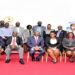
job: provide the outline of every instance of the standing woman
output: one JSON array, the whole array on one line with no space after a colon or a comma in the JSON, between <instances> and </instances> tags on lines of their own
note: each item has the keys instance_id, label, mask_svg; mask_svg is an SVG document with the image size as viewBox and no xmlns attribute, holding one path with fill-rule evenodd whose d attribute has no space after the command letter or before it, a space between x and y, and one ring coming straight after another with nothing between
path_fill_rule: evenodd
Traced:
<instances>
[{"instance_id":1,"label":"standing woman","mask_svg":"<svg viewBox=\"0 0 75 75\"><path fill-rule=\"evenodd\" d=\"M54 63L58 62L57 61L57 58L60 54L60 50L59 50L61 42L60 44L60 40L56 37L56 35L55 31L51 31L50 33L50 37L46 38L46 41L47 51L49 55L50 56L51 56L53 64Z\"/></svg>"},{"instance_id":2,"label":"standing woman","mask_svg":"<svg viewBox=\"0 0 75 75\"><path fill-rule=\"evenodd\" d=\"M50 32L52 31L56 31L50 27L52 27L51 24L47 24L47 28L43 33L43 35L44 41L46 41L47 36L48 37L50 37ZM44 43L46 47L46 42L45 42L44 42Z\"/></svg>"},{"instance_id":3,"label":"standing woman","mask_svg":"<svg viewBox=\"0 0 75 75\"><path fill-rule=\"evenodd\" d=\"M50 36L50 32L52 31L56 31L50 27L52 27L51 24L47 24L47 28L43 33L43 35L44 39L45 39Z\"/></svg>"},{"instance_id":4,"label":"standing woman","mask_svg":"<svg viewBox=\"0 0 75 75\"><path fill-rule=\"evenodd\" d=\"M75 38L73 32L70 32L68 33L66 38L64 38L62 43L67 55L70 59L70 62L74 62L75 54Z\"/></svg>"}]
</instances>

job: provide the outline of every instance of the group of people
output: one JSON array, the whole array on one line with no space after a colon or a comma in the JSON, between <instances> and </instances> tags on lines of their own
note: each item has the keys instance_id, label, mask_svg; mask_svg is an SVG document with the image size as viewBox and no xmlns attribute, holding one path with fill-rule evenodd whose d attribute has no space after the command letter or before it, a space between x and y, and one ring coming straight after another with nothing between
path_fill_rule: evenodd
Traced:
<instances>
[{"instance_id":1,"label":"group of people","mask_svg":"<svg viewBox=\"0 0 75 75\"><path fill-rule=\"evenodd\" d=\"M51 61L54 63L57 63L58 59L57 59L59 56L61 51L62 54L64 50L65 51L67 56L69 57L69 61L72 62L74 62L75 54L75 24L71 24L70 26L71 32L67 32L66 30L63 30L63 28L60 24L57 28L59 29L57 30L51 28L51 24L47 24L47 28L44 26L43 26L41 21L39 21L38 20L37 25L33 26L31 25L27 25L27 27L25 30L24 28L20 26L20 22L16 22L15 25L16 26L10 27L10 24L9 23L5 23L2 19L0 22L0 53L1 53L5 52L6 54L6 59L5 63L9 63L11 61L10 59L10 55L12 50L16 50L18 51L20 60L18 61L22 64L24 64L23 55L25 51L29 51L30 55L32 59L32 61L40 61L41 57L45 54L46 51L48 54L52 59ZM38 56L36 58L35 56L35 52L39 52Z\"/></svg>"}]
</instances>

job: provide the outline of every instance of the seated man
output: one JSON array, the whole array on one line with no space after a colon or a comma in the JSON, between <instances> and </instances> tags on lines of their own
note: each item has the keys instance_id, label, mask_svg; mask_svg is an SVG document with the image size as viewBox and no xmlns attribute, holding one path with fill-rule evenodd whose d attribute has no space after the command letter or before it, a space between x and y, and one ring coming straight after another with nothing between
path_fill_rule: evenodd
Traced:
<instances>
[{"instance_id":1,"label":"seated man","mask_svg":"<svg viewBox=\"0 0 75 75\"><path fill-rule=\"evenodd\" d=\"M22 39L21 38L17 36L17 32L13 32L12 35L13 36L8 38L10 39L7 39L7 40L6 44L7 42L7 47L5 51L6 55L6 61L4 62L9 63L10 61L10 56L11 50L15 50L13 49L18 50L20 59L19 62L22 64L24 64L23 57L23 51L24 53L22 46L21 48L22 43Z\"/></svg>"},{"instance_id":2,"label":"seated man","mask_svg":"<svg viewBox=\"0 0 75 75\"><path fill-rule=\"evenodd\" d=\"M44 45L44 41L42 37L40 37L40 33L37 31L35 31L34 34L34 36L30 37L27 42L28 46L29 46L30 54L32 58L32 61L35 61L35 59L34 55L37 50L39 53L40 54L36 57L36 61L40 61L41 57L45 52L43 49Z\"/></svg>"}]
</instances>

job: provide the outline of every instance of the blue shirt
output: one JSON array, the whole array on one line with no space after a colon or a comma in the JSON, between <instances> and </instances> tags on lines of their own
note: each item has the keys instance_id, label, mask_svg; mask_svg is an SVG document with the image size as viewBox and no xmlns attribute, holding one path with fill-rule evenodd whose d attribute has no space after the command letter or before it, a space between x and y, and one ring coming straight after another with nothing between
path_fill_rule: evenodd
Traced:
<instances>
[{"instance_id":1,"label":"blue shirt","mask_svg":"<svg viewBox=\"0 0 75 75\"><path fill-rule=\"evenodd\" d=\"M4 37L5 36L9 36L7 37L12 36L13 30L12 28L6 28L4 27L0 29L0 36Z\"/></svg>"}]
</instances>

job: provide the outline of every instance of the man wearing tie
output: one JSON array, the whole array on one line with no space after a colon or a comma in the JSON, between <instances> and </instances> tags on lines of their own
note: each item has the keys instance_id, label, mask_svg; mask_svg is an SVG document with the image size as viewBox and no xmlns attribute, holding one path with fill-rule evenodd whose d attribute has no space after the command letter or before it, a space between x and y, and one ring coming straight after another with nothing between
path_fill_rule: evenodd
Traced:
<instances>
[{"instance_id":1,"label":"man wearing tie","mask_svg":"<svg viewBox=\"0 0 75 75\"><path fill-rule=\"evenodd\" d=\"M60 37L61 42L66 35L68 33L64 30L63 29L61 25L58 26L58 31L56 31L56 34L59 39Z\"/></svg>"},{"instance_id":2,"label":"man wearing tie","mask_svg":"<svg viewBox=\"0 0 75 75\"><path fill-rule=\"evenodd\" d=\"M34 36L30 37L27 42L27 44L29 47L31 58L32 56L32 61L35 61L35 59L34 55L37 50L39 53L40 54L36 57L36 61L40 61L41 57L45 52L43 48L44 46L44 42L43 37L40 37L40 33L37 31L35 31L34 34Z\"/></svg>"},{"instance_id":3,"label":"man wearing tie","mask_svg":"<svg viewBox=\"0 0 75 75\"><path fill-rule=\"evenodd\" d=\"M23 54L24 52L22 47L20 46L24 43L22 43L22 39L21 38L17 36L17 32L13 32L12 37L9 37L6 43L7 43L7 47L5 51L6 55L6 61L4 62L9 63L10 61L10 56L11 50L18 50L20 60L18 61L22 64L24 64L23 58Z\"/></svg>"},{"instance_id":4,"label":"man wearing tie","mask_svg":"<svg viewBox=\"0 0 75 75\"><path fill-rule=\"evenodd\" d=\"M59 38L61 43L60 47L61 53L63 50L62 42L65 37L67 33L65 30L64 31L61 25L58 26L58 31L56 31L56 34L58 38Z\"/></svg>"}]
</instances>

